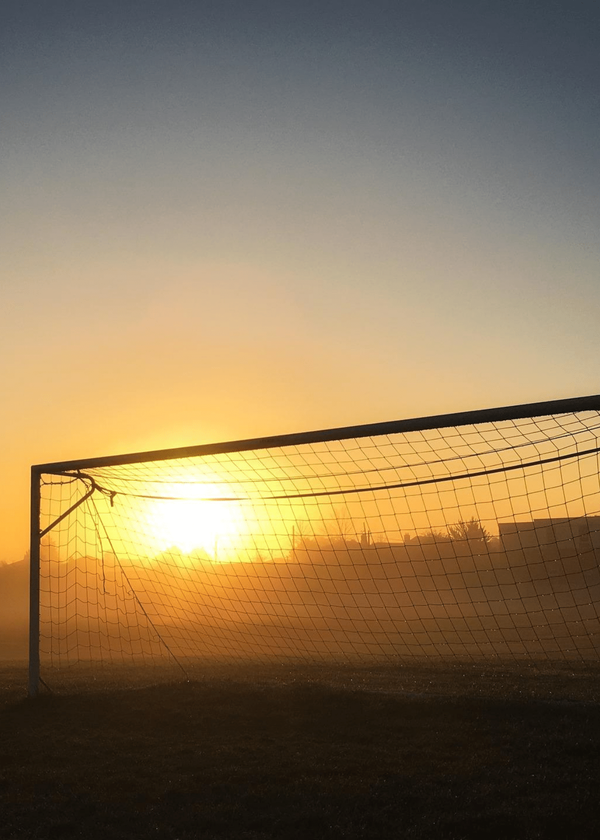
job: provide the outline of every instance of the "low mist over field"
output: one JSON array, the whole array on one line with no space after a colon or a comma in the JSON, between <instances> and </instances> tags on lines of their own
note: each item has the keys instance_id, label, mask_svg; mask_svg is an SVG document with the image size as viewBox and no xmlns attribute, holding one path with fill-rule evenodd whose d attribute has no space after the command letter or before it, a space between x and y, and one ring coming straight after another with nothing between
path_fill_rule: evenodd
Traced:
<instances>
[{"instance_id":1,"label":"low mist over field","mask_svg":"<svg viewBox=\"0 0 600 840\"><path fill-rule=\"evenodd\" d=\"M499 661L598 660L600 580L596 551L600 535L589 530L597 520L581 518L533 528L533 522L502 528L501 537L493 537L475 520L459 523L444 533L430 531L398 543L374 542L367 531L357 540L340 536L297 537L288 553L278 557L218 562L199 551L186 554L176 547L155 556L120 559L111 554L61 559L55 545L43 543L40 589L41 656L48 668L88 661L156 664L173 659L183 665L194 660L271 662L288 660L319 661L409 662L417 659ZM3 643L3 658L22 657L26 635L28 570L26 561L0 567ZM552 531L555 541L544 543L544 534Z\"/></svg>"},{"instance_id":2,"label":"low mist over field","mask_svg":"<svg viewBox=\"0 0 600 840\"><path fill-rule=\"evenodd\" d=\"M28 594L29 590L29 567L28 556L15 563L0 564L0 659L24 659L27 653Z\"/></svg>"}]
</instances>

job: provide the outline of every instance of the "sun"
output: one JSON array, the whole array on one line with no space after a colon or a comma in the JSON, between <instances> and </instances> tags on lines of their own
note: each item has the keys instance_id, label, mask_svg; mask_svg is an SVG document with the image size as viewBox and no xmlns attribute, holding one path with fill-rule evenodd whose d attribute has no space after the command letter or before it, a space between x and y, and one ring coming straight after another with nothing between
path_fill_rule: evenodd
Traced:
<instances>
[{"instance_id":1,"label":"sun","mask_svg":"<svg viewBox=\"0 0 600 840\"><path fill-rule=\"evenodd\" d=\"M237 504L233 502L219 501L216 493L211 501L211 488L203 487L204 498L179 498L154 500L150 518L152 526L152 541L160 552L175 547L180 549L182 553L189 554L197 550L201 550L214 559L223 559L236 542L240 541L243 534L243 521Z\"/></svg>"}]
</instances>

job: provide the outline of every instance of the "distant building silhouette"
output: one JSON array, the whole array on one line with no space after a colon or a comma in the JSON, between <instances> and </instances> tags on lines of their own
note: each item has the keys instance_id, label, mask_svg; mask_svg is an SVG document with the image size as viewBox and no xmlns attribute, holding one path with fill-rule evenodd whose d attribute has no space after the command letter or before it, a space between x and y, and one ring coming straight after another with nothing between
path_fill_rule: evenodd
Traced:
<instances>
[{"instance_id":1,"label":"distant building silhouette","mask_svg":"<svg viewBox=\"0 0 600 840\"><path fill-rule=\"evenodd\" d=\"M370 548L373 544L371 533L367 528L365 523L363 531L360 535L360 544L361 548Z\"/></svg>"},{"instance_id":2,"label":"distant building silhouette","mask_svg":"<svg viewBox=\"0 0 600 840\"><path fill-rule=\"evenodd\" d=\"M557 546L561 555L594 551L600 552L600 516L581 516L583 517L542 518L525 521L502 522L498 523L500 539L503 549L507 551L531 548L543 548L551 546Z\"/></svg>"}]
</instances>

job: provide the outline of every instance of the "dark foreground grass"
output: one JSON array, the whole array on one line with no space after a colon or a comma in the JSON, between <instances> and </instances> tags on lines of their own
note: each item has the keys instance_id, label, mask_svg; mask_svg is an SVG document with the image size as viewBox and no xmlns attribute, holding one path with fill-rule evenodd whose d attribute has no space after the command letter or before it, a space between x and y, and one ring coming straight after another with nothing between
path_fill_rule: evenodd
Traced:
<instances>
[{"instance_id":1,"label":"dark foreground grass","mask_svg":"<svg viewBox=\"0 0 600 840\"><path fill-rule=\"evenodd\" d=\"M600 838L600 707L596 702L596 684L564 673L552 681L512 677L503 683L498 673L474 681L472 674L437 680L433 674L405 672L402 691L398 674L391 675L388 689L383 673L349 670L339 679L289 672L252 681L248 676L217 676L181 685L151 685L127 691L70 690L29 700L20 698L23 674L9 667L0 672L4 700L0 713L0 838L19 838L385 838Z\"/></svg>"}]
</instances>

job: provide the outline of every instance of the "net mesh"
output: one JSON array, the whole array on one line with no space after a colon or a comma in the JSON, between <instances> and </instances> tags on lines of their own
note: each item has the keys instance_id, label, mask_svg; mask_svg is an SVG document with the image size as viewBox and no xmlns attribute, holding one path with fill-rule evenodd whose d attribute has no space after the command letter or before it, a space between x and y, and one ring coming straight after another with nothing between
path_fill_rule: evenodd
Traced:
<instances>
[{"instance_id":1,"label":"net mesh","mask_svg":"<svg viewBox=\"0 0 600 840\"><path fill-rule=\"evenodd\" d=\"M291 445L42 474L41 489L40 656L44 670L79 663L170 663L185 670L191 662L211 660L327 660L402 661L415 658L597 660L600 647L600 557L599 412L586 411L544 417Z\"/></svg>"}]
</instances>

